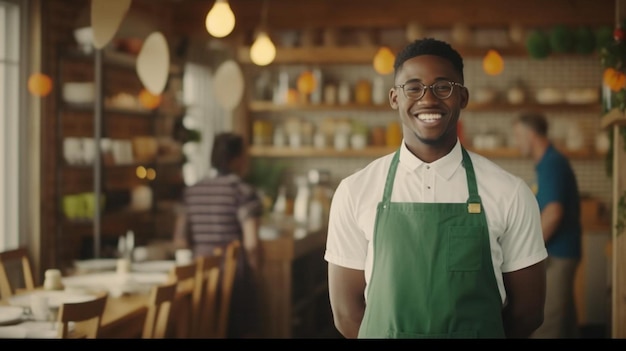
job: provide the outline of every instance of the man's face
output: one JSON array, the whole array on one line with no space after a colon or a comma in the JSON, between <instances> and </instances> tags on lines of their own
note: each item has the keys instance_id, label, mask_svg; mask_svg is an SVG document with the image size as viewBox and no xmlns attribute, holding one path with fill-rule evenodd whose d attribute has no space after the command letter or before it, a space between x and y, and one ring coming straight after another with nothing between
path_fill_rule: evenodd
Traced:
<instances>
[{"instance_id":1,"label":"man's face","mask_svg":"<svg viewBox=\"0 0 626 351\"><path fill-rule=\"evenodd\" d=\"M513 125L513 131L514 143L517 148L523 157L529 157L531 149L530 145L531 143L531 133L529 129L521 123L515 122Z\"/></svg>"},{"instance_id":2,"label":"man's face","mask_svg":"<svg viewBox=\"0 0 626 351\"><path fill-rule=\"evenodd\" d=\"M458 86L453 86L452 94L447 99L441 99L435 96L431 89L427 89L424 96L418 100L407 98L400 87L391 89L389 97L391 106L399 111L400 118L403 125L403 134L405 141L409 146L423 144L432 147L448 147L456 142L457 134L456 129L461 110L467 105L469 95L466 88ZM461 78L454 68L451 62L446 59L432 55L422 55L410 59L404 62L396 77L394 85L400 85L410 81L417 81L429 86L439 81L448 81L462 84Z\"/></svg>"}]
</instances>

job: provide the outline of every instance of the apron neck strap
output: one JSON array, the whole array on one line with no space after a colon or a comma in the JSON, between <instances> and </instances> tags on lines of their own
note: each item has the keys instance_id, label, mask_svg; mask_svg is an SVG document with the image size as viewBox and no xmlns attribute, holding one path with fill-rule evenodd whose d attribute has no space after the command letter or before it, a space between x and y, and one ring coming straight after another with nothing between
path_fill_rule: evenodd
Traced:
<instances>
[{"instance_id":1,"label":"apron neck strap","mask_svg":"<svg viewBox=\"0 0 626 351\"><path fill-rule=\"evenodd\" d=\"M391 198L392 191L396 173L398 163L399 163L400 148L398 148L393 157L390 165L386 180L384 189L382 203L389 203Z\"/></svg>"},{"instance_id":2,"label":"apron neck strap","mask_svg":"<svg viewBox=\"0 0 626 351\"><path fill-rule=\"evenodd\" d=\"M465 168L469 194L468 203L476 203L480 204L481 201L478 192L477 186L476 177L471 159L465 148L461 146L462 153L463 157L463 164Z\"/></svg>"}]
</instances>

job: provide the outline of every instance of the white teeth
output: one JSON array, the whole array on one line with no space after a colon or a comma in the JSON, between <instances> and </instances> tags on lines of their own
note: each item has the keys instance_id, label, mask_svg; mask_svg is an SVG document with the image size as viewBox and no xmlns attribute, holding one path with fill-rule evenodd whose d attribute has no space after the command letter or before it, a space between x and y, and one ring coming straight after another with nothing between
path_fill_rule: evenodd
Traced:
<instances>
[{"instance_id":1,"label":"white teeth","mask_svg":"<svg viewBox=\"0 0 626 351\"><path fill-rule=\"evenodd\" d=\"M431 121L440 119L442 116L441 114L429 113L425 114L420 114L416 117L419 117L417 118L423 121Z\"/></svg>"}]
</instances>

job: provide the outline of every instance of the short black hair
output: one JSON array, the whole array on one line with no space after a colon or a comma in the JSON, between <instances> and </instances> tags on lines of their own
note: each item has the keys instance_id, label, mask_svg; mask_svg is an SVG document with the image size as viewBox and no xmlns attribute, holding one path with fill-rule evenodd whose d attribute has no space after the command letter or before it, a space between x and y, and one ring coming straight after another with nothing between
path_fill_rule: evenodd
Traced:
<instances>
[{"instance_id":1,"label":"short black hair","mask_svg":"<svg viewBox=\"0 0 626 351\"><path fill-rule=\"evenodd\" d=\"M432 38L424 38L422 39L418 39L405 46L396 56L394 64L394 70L396 74L405 61L420 55L433 55L441 57L450 61L460 76L463 81L464 77L463 71L464 67L463 60L460 54L446 42Z\"/></svg>"},{"instance_id":2,"label":"short black hair","mask_svg":"<svg viewBox=\"0 0 626 351\"><path fill-rule=\"evenodd\" d=\"M229 132L223 132L215 135L211 156L211 165L221 174L227 174L232 172L230 165L232 160L242 155L244 148L244 142L243 137L235 133Z\"/></svg>"},{"instance_id":3,"label":"short black hair","mask_svg":"<svg viewBox=\"0 0 626 351\"><path fill-rule=\"evenodd\" d=\"M537 112L531 111L521 113L516 119L516 122L518 122L525 126L539 135L546 137L548 133L548 123L546 118L544 114Z\"/></svg>"}]
</instances>

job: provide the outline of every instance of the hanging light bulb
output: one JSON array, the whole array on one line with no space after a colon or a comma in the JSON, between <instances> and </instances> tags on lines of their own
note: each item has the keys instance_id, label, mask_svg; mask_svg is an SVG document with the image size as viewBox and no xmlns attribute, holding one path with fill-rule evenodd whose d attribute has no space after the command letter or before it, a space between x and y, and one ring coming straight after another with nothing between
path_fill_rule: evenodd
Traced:
<instances>
[{"instance_id":1,"label":"hanging light bulb","mask_svg":"<svg viewBox=\"0 0 626 351\"><path fill-rule=\"evenodd\" d=\"M276 53L276 48L269 37L266 28L267 28L267 24L268 0L264 0L261 11L261 25L255 40L250 49L250 57L252 62L260 66L265 66L271 63L275 59Z\"/></svg>"},{"instance_id":2,"label":"hanging light bulb","mask_svg":"<svg viewBox=\"0 0 626 351\"><path fill-rule=\"evenodd\" d=\"M235 17L229 5L228 0L216 0L215 4L207 14L205 24L208 33L216 37L221 38L226 36L231 33L235 25Z\"/></svg>"},{"instance_id":3,"label":"hanging light bulb","mask_svg":"<svg viewBox=\"0 0 626 351\"><path fill-rule=\"evenodd\" d=\"M264 66L270 64L274 59L276 55L276 49L274 45L268 35L265 31L260 31L255 41L251 46L250 55L252 62L260 66Z\"/></svg>"}]
</instances>

